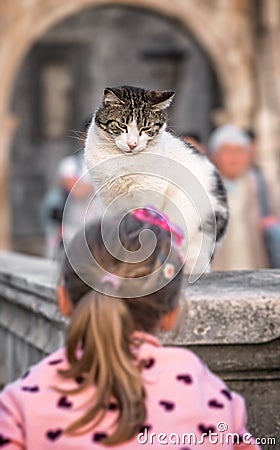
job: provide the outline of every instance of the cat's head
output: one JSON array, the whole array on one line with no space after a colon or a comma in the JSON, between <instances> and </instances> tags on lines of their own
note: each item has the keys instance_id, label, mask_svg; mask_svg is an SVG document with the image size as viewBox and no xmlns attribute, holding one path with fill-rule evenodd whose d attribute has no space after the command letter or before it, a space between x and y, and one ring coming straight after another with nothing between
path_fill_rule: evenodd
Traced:
<instances>
[{"instance_id":1,"label":"cat's head","mask_svg":"<svg viewBox=\"0 0 280 450\"><path fill-rule=\"evenodd\" d=\"M95 116L95 123L115 145L118 149L126 154L130 155L138 153L144 150L149 142L156 139L159 135L166 127L167 116L166 110L170 105L175 94L175 91L151 91L140 88L127 86L113 88L105 88L103 102Z\"/></svg>"}]
</instances>

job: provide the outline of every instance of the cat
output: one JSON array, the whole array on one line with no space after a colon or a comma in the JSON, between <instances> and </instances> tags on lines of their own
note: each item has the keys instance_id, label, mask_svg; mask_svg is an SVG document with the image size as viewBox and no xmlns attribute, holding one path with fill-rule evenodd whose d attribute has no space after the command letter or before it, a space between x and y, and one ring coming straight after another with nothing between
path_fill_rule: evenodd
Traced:
<instances>
[{"instance_id":1,"label":"cat","mask_svg":"<svg viewBox=\"0 0 280 450\"><path fill-rule=\"evenodd\" d=\"M220 241L225 233L229 216L226 192L221 178L217 170L207 157L175 135L167 130L167 110L174 98L175 91L153 91L131 86L105 88L102 103L94 115L88 131L84 152L86 164L89 170L95 188L101 188L100 193L106 207L115 199L124 197L127 206L134 208L149 203L165 214L187 232L181 250L186 259L185 273L201 274L206 270L213 255L215 243Z\"/></svg>"}]
</instances>

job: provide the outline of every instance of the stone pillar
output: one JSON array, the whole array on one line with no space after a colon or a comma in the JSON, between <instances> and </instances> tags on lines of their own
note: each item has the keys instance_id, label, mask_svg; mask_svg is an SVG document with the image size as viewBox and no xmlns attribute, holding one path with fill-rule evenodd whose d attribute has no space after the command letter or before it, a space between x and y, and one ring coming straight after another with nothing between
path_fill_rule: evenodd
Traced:
<instances>
[{"instance_id":1,"label":"stone pillar","mask_svg":"<svg viewBox=\"0 0 280 450\"><path fill-rule=\"evenodd\" d=\"M224 94L224 110L218 111L216 119L217 125L228 122L247 128L251 126L254 106L254 84L253 61L254 57L253 40L252 15L252 2L247 0L220 0L217 14L215 22L216 30L212 30L213 33L218 35L220 40L220 44L216 51L216 65L218 61L221 70L220 73Z\"/></svg>"},{"instance_id":2,"label":"stone pillar","mask_svg":"<svg viewBox=\"0 0 280 450\"><path fill-rule=\"evenodd\" d=\"M0 232L0 249L9 249L11 244L10 239L10 197L9 193L10 189L10 157L9 153L10 146L15 130L17 121L15 117L6 115L2 115L0 118L0 168L1 166L0 175L0 203L1 209Z\"/></svg>"},{"instance_id":3,"label":"stone pillar","mask_svg":"<svg viewBox=\"0 0 280 450\"><path fill-rule=\"evenodd\" d=\"M279 197L280 181L280 166L279 168L280 150L280 60L279 56L280 38L280 4L278 0L269 0L261 3L259 30L256 40L257 56L257 66L259 102L258 108L255 119L256 129L258 137L258 159L270 183L275 196Z\"/></svg>"}]
</instances>

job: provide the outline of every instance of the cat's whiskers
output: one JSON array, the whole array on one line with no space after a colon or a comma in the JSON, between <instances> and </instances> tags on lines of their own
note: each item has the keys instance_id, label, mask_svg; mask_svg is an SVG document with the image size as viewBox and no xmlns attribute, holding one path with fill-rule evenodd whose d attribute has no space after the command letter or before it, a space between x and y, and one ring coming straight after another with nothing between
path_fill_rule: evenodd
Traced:
<instances>
[{"instance_id":1,"label":"cat's whiskers","mask_svg":"<svg viewBox=\"0 0 280 450\"><path fill-rule=\"evenodd\" d=\"M74 136L68 136L69 138L77 140L82 142L86 141L82 138L81 138Z\"/></svg>"},{"instance_id":2,"label":"cat's whiskers","mask_svg":"<svg viewBox=\"0 0 280 450\"><path fill-rule=\"evenodd\" d=\"M69 132L73 133L73 135L71 134L68 135L69 138L77 139L81 140L85 140L84 135L84 131L76 130L71 130L73 129L69 130Z\"/></svg>"},{"instance_id":3,"label":"cat's whiskers","mask_svg":"<svg viewBox=\"0 0 280 450\"><path fill-rule=\"evenodd\" d=\"M72 152L75 154L78 153L84 150L84 146L80 147Z\"/></svg>"},{"instance_id":4,"label":"cat's whiskers","mask_svg":"<svg viewBox=\"0 0 280 450\"><path fill-rule=\"evenodd\" d=\"M107 133L103 130L98 127L94 126L94 132L97 133L100 140L100 142L105 143L105 144L109 142L110 143L115 141L114 136L108 133Z\"/></svg>"}]
</instances>

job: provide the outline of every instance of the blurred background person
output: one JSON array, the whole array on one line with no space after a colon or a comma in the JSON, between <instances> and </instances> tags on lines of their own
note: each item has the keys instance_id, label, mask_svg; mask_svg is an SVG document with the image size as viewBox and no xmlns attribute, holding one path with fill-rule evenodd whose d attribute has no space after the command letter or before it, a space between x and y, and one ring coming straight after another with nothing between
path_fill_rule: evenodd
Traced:
<instances>
[{"instance_id":1,"label":"blurred background person","mask_svg":"<svg viewBox=\"0 0 280 450\"><path fill-rule=\"evenodd\" d=\"M45 224L46 235L45 256L49 258L55 258L59 256L59 252L63 249L63 243L67 244L80 227L88 220L95 219L100 212L95 208L89 207L94 194L93 186L84 163L83 148L87 133L90 123L89 119L84 122L80 138L82 145L79 151L62 159L58 166L56 186L47 193L43 203L42 212L43 223ZM100 209L102 204L99 204Z\"/></svg>"},{"instance_id":2,"label":"blurred background person","mask_svg":"<svg viewBox=\"0 0 280 450\"><path fill-rule=\"evenodd\" d=\"M252 129L246 129L244 130L249 139L249 145L251 145L251 149L252 159L253 164L256 164L257 158L257 143L256 134L254 130Z\"/></svg>"},{"instance_id":3,"label":"blurred background person","mask_svg":"<svg viewBox=\"0 0 280 450\"><path fill-rule=\"evenodd\" d=\"M251 129L246 129L245 131L250 140L252 156L252 166L256 180L258 197L261 217L261 221L260 223L271 268L280 268L280 211L279 192L275 193L272 188L271 182L267 180L262 169L258 163L257 152L257 142L256 133Z\"/></svg>"},{"instance_id":4,"label":"blurred background person","mask_svg":"<svg viewBox=\"0 0 280 450\"><path fill-rule=\"evenodd\" d=\"M43 200L40 213L42 226L45 233L44 255L46 258L55 259L62 244L62 221L64 208L68 194L63 185L63 180L61 180L58 172L54 187L46 193L46 194Z\"/></svg>"},{"instance_id":5,"label":"blurred background person","mask_svg":"<svg viewBox=\"0 0 280 450\"><path fill-rule=\"evenodd\" d=\"M218 128L211 134L208 145L210 158L215 164L219 170L224 180L227 191L230 211L230 218L227 233L221 245L217 250L212 262L212 270L234 270L267 268L271 267L271 264L263 236L262 223L262 214L260 200L260 190L258 178L258 172L254 164L254 147L248 133L234 125L225 125Z\"/></svg>"}]
</instances>

